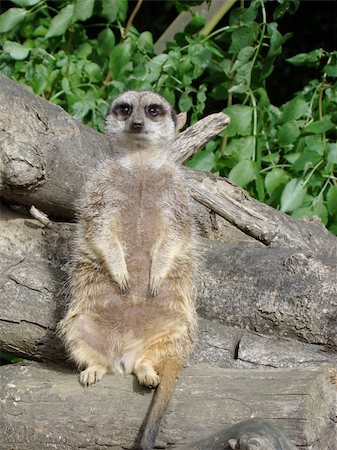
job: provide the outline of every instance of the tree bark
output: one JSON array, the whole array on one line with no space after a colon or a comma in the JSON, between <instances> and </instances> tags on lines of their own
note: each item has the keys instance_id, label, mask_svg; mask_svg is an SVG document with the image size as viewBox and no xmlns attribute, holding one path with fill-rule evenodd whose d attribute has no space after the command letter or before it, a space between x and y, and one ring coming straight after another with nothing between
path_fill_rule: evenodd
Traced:
<instances>
[{"instance_id":1,"label":"tree bark","mask_svg":"<svg viewBox=\"0 0 337 450\"><path fill-rule=\"evenodd\" d=\"M329 374L321 370L289 370L271 369L267 370L227 369L197 365L183 370L163 422L157 442L162 447L188 444L228 428L233 424L252 417L268 420L282 431L292 444L307 450L335 450L336 434L336 391L329 379ZM144 419L150 406L152 394L140 385L130 376L107 376L96 385L83 389L75 374L60 368L34 364L28 365L4 366L0 368L2 387L0 394L1 415L0 424L3 450L42 450L49 448L68 450L75 448L94 449L100 448L113 449L131 449L138 440Z\"/></svg>"}]
</instances>

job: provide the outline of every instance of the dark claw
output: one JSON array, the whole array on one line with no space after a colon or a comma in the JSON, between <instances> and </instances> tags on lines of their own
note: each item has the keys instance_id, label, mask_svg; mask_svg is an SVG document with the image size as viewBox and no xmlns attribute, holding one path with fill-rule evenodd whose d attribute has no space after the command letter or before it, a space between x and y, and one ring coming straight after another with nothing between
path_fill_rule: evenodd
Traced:
<instances>
[{"instance_id":1,"label":"dark claw","mask_svg":"<svg viewBox=\"0 0 337 450\"><path fill-rule=\"evenodd\" d=\"M122 293L125 294L125 295L130 293L130 289L129 285L124 285L120 287Z\"/></svg>"},{"instance_id":2,"label":"dark claw","mask_svg":"<svg viewBox=\"0 0 337 450\"><path fill-rule=\"evenodd\" d=\"M158 289L150 289L150 296L153 297L157 296L158 292Z\"/></svg>"}]
</instances>

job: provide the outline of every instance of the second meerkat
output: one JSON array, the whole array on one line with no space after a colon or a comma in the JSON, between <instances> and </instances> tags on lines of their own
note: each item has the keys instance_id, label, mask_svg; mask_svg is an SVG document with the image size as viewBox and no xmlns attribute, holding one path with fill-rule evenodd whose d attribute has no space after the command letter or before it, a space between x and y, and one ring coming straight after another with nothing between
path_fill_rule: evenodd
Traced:
<instances>
[{"instance_id":1,"label":"second meerkat","mask_svg":"<svg viewBox=\"0 0 337 450\"><path fill-rule=\"evenodd\" d=\"M82 370L80 380L85 386L94 383L108 373L134 373L140 384L153 388L158 387L153 405L141 442L141 449L148 450L153 448L161 417L165 410L183 361L190 351L195 339L196 322L194 277L196 264L195 249L195 230L189 203L187 184L183 172L174 161L171 151L177 128L177 116L167 101L156 93L129 91L121 95L111 104L106 123L106 132L111 141L113 152L110 159L101 164L87 188L79 210L79 220L70 275L70 301L67 314L58 327L70 355Z\"/></svg>"}]
</instances>

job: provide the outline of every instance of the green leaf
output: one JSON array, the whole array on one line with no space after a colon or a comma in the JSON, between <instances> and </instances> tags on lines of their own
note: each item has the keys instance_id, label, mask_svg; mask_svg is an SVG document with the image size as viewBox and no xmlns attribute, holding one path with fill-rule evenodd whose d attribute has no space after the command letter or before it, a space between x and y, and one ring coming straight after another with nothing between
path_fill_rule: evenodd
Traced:
<instances>
[{"instance_id":1,"label":"green leaf","mask_svg":"<svg viewBox=\"0 0 337 450\"><path fill-rule=\"evenodd\" d=\"M332 233L337 236L337 224L332 224L328 226L329 231Z\"/></svg>"},{"instance_id":2,"label":"green leaf","mask_svg":"<svg viewBox=\"0 0 337 450\"><path fill-rule=\"evenodd\" d=\"M231 89L228 91L235 93L247 93L249 89L251 81L251 75L253 67L253 61L250 61L240 66L237 70L233 80L233 85Z\"/></svg>"},{"instance_id":3,"label":"green leaf","mask_svg":"<svg viewBox=\"0 0 337 450\"><path fill-rule=\"evenodd\" d=\"M77 120L82 120L87 114L90 110L92 105L87 101L84 100L76 102L72 105L72 107L71 109L73 117Z\"/></svg>"},{"instance_id":4,"label":"green leaf","mask_svg":"<svg viewBox=\"0 0 337 450\"><path fill-rule=\"evenodd\" d=\"M306 101L301 98L297 97L295 97L295 98L291 100L284 105L283 104L283 109L281 118L281 122L283 123L297 119L304 116L308 110L309 105Z\"/></svg>"},{"instance_id":5,"label":"green leaf","mask_svg":"<svg viewBox=\"0 0 337 450\"><path fill-rule=\"evenodd\" d=\"M112 70L113 78L115 79L119 77L123 72L124 74L126 70L130 70L128 65L132 60L132 48L131 44L127 43L122 43L115 46L111 52L109 57L110 63L110 67Z\"/></svg>"},{"instance_id":6,"label":"green leaf","mask_svg":"<svg viewBox=\"0 0 337 450\"><path fill-rule=\"evenodd\" d=\"M188 111L192 108L193 104L192 98L189 96L187 92L184 92L181 96L178 103L179 111L183 112L187 112Z\"/></svg>"},{"instance_id":7,"label":"green leaf","mask_svg":"<svg viewBox=\"0 0 337 450\"><path fill-rule=\"evenodd\" d=\"M325 55L325 51L322 49L317 49L309 53L303 53L299 54L285 60L296 66L306 66L310 67L312 66L316 66L320 59Z\"/></svg>"},{"instance_id":8,"label":"green leaf","mask_svg":"<svg viewBox=\"0 0 337 450\"><path fill-rule=\"evenodd\" d=\"M194 34L200 31L205 25L206 21L204 15L198 12L196 12L191 20L186 27L185 26L184 32L190 34Z\"/></svg>"},{"instance_id":9,"label":"green leaf","mask_svg":"<svg viewBox=\"0 0 337 450\"><path fill-rule=\"evenodd\" d=\"M303 185L303 181L299 179L291 179L287 184L283 190L281 197L281 208L280 208L282 212L291 212L295 210L301 206L303 202L306 193L306 189Z\"/></svg>"},{"instance_id":10,"label":"green leaf","mask_svg":"<svg viewBox=\"0 0 337 450\"><path fill-rule=\"evenodd\" d=\"M24 7L28 7L33 6L40 2L42 0L11 0L12 2L19 6Z\"/></svg>"},{"instance_id":11,"label":"green leaf","mask_svg":"<svg viewBox=\"0 0 337 450\"><path fill-rule=\"evenodd\" d=\"M299 136L300 135L299 126L297 122L295 121L290 121L281 126L277 132L277 138L280 144L283 145L288 145L294 143Z\"/></svg>"},{"instance_id":12,"label":"green leaf","mask_svg":"<svg viewBox=\"0 0 337 450\"><path fill-rule=\"evenodd\" d=\"M234 105L225 109L224 112L232 119L226 130L226 136L231 137L237 135L245 136L251 134L252 114L252 108L248 106L240 105Z\"/></svg>"},{"instance_id":13,"label":"green leaf","mask_svg":"<svg viewBox=\"0 0 337 450\"><path fill-rule=\"evenodd\" d=\"M95 3L95 0L75 0L74 15L74 21L78 20L83 21L88 19L92 16Z\"/></svg>"},{"instance_id":14,"label":"green leaf","mask_svg":"<svg viewBox=\"0 0 337 450\"><path fill-rule=\"evenodd\" d=\"M71 92L70 84L68 79L67 78L63 78L61 82L62 89L66 94L70 94Z\"/></svg>"},{"instance_id":15,"label":"green leaf","mask_svg":"<svg viewBox=\"0 0 337 450\"><path fill-rule=\"evenodd\" d=\"M275 190L280 188L280 187L285 185L289 180L289 176L283 169L279 168L275 168L268 172L268 173L265 178L265 185L267 193L271 196L275 191Z\"/></svg>"},{"instance_id":16,"label":"green leaf","mask_svg":"<svg viewBox=\"0 0 337 450\"><path fill-rule=\"evenodd\" d=\"M78 57L82 59L86 59L92 52L93 48L89 43L90 42L85 42L79 46L75 53L76 53Z\"/></svg>"},{"instance_id":17,"label":"green leaf","mask_svg":"<svg viewBox=\"0 0 337 450\"><path fill-rule=\"evenodd\" d=\"M103 77L103 75L100 65L99 67L96 63L90 62L89 62L85 64L84 69L87 74L88 74L89 80L89 81L93 83L97 83L101 81Z\"/></svg>"},{"instance_id":18,"label":"green leaf","mask_svg":"<svg viewBox=\"0 0 337 450\"><path fill-rule=\"evenodd\" d=\"M328 76L333 77L337 77L337 64L327 64L323 69L323 70Z\"/></svg>"},{"instance_id":19,"label":"green leaf","mask_svg":"<svg viewBox=\"0 0 337 450\"><path fill-rule=\"evenodd\" d=\"M327 193L327 205L328 211L331 216L337 216L337 186L333 185L331 185Z\"/></svg>"},{"instance_id":20,"label":"green leaf","mask_svg":"<svg viewBox=\"0 0 337 450\"><path fill-rule=\"evenodd\" d=\"M244 63L245 63L251 60L253 57L255 53L255 51L254 47L248 46L241 49L238 54L232 70L234 71Z\"/></svg>"},{"instance_id":21,"label":"green leaf","mask_svg":"<svg viewBox=\"0 0 337 450\"><path fill-rule=\"evenodd\" d=\"M315 151L306 149L305 151L301 152L300 156L296 160L293 164L292 169L295 171L302 171L306 172L308 169L312 167L321 160L321 156L317 153Z\"/></svg>"},{"instance_id":22,"label":"green leaf","mask_svg":"<svg viewBox=\"0 0 337 450\"><path fill-rule=\"evenodd\" d=\"M28 13L28 11L24 9L18 8L11 8L7 10L7 11L0 15L0 33L8 32L21 22L26 16Z\"/></svg>"},{"instance_id":23,"label":"green leaf","mask_svg":"<svg viewBox=\"0 0 337 450\"><path fill-rule=\"evenodd\" d=\"M328 212L327 207L323 204L323 200L322 196L319 196L319 197L315 199L313 203L313 207L312 211L311 216L317 216L322 220L323 224L325 224L326 225L328 221Z\"/></svg>"},{"instance_id":24,"label":"green leaf","mask_svg":"<svg viewBox=\"0 0 337 450\"><path fill-rule=\"evenodd\" d=\"M40 95L42 95L44 91L47 86L48 74L48 70L46 66L41 64L39 64L35 66L34 70L34 74L32 78L32 88L35 94Z\"/></svg>"},{"instance_id":25,"label":"green leaf","mask_svg":"<svg viewBox=\"0 0 337 450\"><path fill-rule=\"evenodd\" d=\"M114 34L110 28L105 28L104 30L99 33L97 40L97 51L99 55L105 55L110 54L115 45L115 38Z\"/></svg>"},{"instance_id":26,"label":"green leaf","mask_svg":"<svg viewBox=\"0 0 337 450\"><path fill-rule=\"evenodd\" d=\"M3 48L5 52L9 53L10 56L15 60L23 60L28 56L30 49L25 47L22 45L16 42L10 41L5 41L4 45L3 43Z\"/></svg>"},{"instance_id":27,"label":"green leaf","mask_svg":"<svg viewBox=\"0 0 337 450\"><path fill-rule=\"evenodd\" d=\"M254 143L255 141L253 136L249 136L247 137L231 139L229 143L227 144L225 153L227 157L229 157L236 162L243 160L248 160L252 158L254 151Z\"/></svg>"},{"instance_id":28,"label":"green leaf","mask_svg":"<svg viewBox=\"0 0 337 450\"><path fill-rule=\"evenodd\" d=\"M101 0L102 4L102 15L106 18L107 18L110 23L117 21L117 20L124 21L126 17L128 6L128 1L126 0Z\"/></svg>"},{"instance_id":29,"label":"green leaf","mask_svg":"<svg viewBox=\"0 0 337 450\"><path fill-rule=\"evenodd\" d=\"M51 21L50 26L46 35L46 38L54 37L63 35L66 31L72 22L74 11L74 4L69 4L58 13Z\"/></svg>"},{"instance_id":30,"label":"green leaf","mask_svg":"<svg viewBox=\"0 0 337 450\"><path fill-rule=\"evenodd\" d=\"M208 66L212 59L212 55L210 51L203 45L199 44L193 44L195 45L190 45L188 49L188 55L190 56L191 62L195 65L201 70L202 70Z\"/></svg>"},{"instance_id":31,"label":"green leaf","mask_svg":"<svg viewBox=\"0 0 337 450\"><path fill-rule=\"evenodd\" d=\"M328 143L327 146L327 158L328 162L335 164L337 164L337 143Z\"/></svg>"},{"instance_id":32,"label":"green leaf","mask_svg":"<svg viewBox=\"0 0 337 450\"><path fill-rule=\"evenodd\" d=\"M257 178L256 167L255 163L250 160L243 160L236 164L230 172L228 177L229 179L243 187L246 187L249 183Z\"/></svg>"},{"instance_id":33,"label":"green leaf","mask_svg":"<svg viewBox=\"0 0 337 450\"><path fill-rule=\"evenodd\" d=\"M303 130L304 132L316 134L314 133L323 133L328 131L332 129L336 129L336 125L335 124L331 122L330 117L329 115L325 115L322 120L318 121L315 121L306 126Z\"/></svg>"},{"instance_id":34,"label":"green leaf","mask_svg":"<svg viewBox=\"0 0 337 450\"><path fill-rule=\"evenodd\" d=\"M268 51L267 57L272 60L282 52L282 47L283 43L287 41L291 36L290 34L283 36L277 29L278 24L276 23L270 23L266 25L270 36L270 47Z\"/></svg>"},{"instance_id":35,"label":"green leaf","mask_svg":"<svg viewBox=\"0 0 337 450\"><path fill-rule=\"evenodd\" d=\"M213 146L208 145L204 150L198 153L189 161L188 160L187 166L190 167L194 168L195 170L204 171L209 171L213 168L215 159L215 155L213 151L212 150Z\"/></svg>"},{"instance_id":36,"label":"green leaf","mask_svg":"<svg viewBox=\"0 0 337 450\"><path fill-rule=\"evenodd\" d=\"M275 9L273 13L273 17L275 21L281 18L287 13L294 14L297 10L300 4L300 0L278 0L280 4Z\"/></svg>"},{"instance_id":37,"label":"green leaf","mask_svg":"<svg viewBox=\"0 0 337 450\"><path fill-rule=\"evenodd\" d=\"M314 135L308 135L300 139L301 142L302 140L305 146L305 149L313 151L318 154L318 155L323 156L325 149L325 147L322 141L322 139L321 135L317 134L312 134Z\"/></svg>"},{"instance_id":38,"label":"green leaf","mask_svg":"<svg viewBox=\"0 0 337 450\"><path fill-rule=\"evenodd\" d=\"M148 31L144 31L146 32L141 33L137 40L137 42L139 50L144 52L151 53L153 52L153 40L152 33Z\"/></svg>"},{"instance_id":39,"label":"green leaf","mask_svg":"<svg viewBox=\"0 0 337 450\"><path fill-rule=\"evenodd\" d=\"M102 15L106 18L107 18L110 23L115 22L117 19L119 5L119 1L117 0L112 1L110 0L101 0L102 2Z\"/></svg>"},{"instance_id":40,"label":"green leaf","mask_svg":"<svg viewBox=\"0 0 337 450\"><path fill-rule=\"evenodd\" d=\"M230 47L228 51L230 53L238 53L243 47L251 46L254 42L256 38L257 32L257 23L249 26L244 25L234 30L232 34L232 41Z\"/></svg>"}]
</instances>

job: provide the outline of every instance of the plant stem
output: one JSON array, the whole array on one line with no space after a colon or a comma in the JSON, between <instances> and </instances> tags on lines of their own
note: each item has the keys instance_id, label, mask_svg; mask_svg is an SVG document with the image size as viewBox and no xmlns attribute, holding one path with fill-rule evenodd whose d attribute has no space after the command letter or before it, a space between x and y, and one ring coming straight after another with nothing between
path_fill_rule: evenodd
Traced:
<instances>
[{"instance_id":1,"label":"plant stem","mask_svg":"<svg viewBox=\"0 0 337 450\"><path fill-rule=\"evenodd\" d=\"M260 170L261 160L260 155L257 154L257 108L256 99L252 90L250 89L249 88L249 92L251 100L253 107L253 130L254 146L253 161L257 161L259 164L259 168Z\"/></svg>"},{"instance_id":2,"label":"plant stem","mask_svg":"<svg viewBox=\"0 0 337 450\"><path fill-rule=\"evenodd\" d=\"M231 106L232 106L233 100L233 95L231 91L231 90L233 79L232 69L237 55L235 53L232 58L228 78L228 93L227 104L227 108ZM228 137L226 134L223 138L220 151L220 155L222 158L225 152L225 149L227 145Z\"/></svg>"},{"instance_id":3,"label":"plant stem","mask_svg":"<svg viewBox=\"0 0 337 450\"><path fill-rule=\"evenodd\" d=\"M123 39L125 39L127 37L129 30L132 25L134 19L137 13L140 8L143 1L144 0L138 0L136 5L131 14L129 18L123 33Z\"/></svg>"},{"instance_id":4,"label":"plant stem","mask_svg":"<svg viewBox=\"0 0 337 450\"><path fill-rule=\"evenodd\" d=\"M325 160L320 160L314 167L307 177L304 181L303 183L303 187L305 187L308 183L310 180L312 176L318 168L324 161Z\"/></svg>"},{"instance_id":5,"label":"plant stem","mask_svg":"<svg viewBox=\"0 0 337 450\"><path fill-rule=\"evenodd\" d=\"M323 195L324 192L327 186L329 185L330 181L330 177L329 177L323 186L321 190L317 196L316 198L318 199L321 195Z\"/></svg>"}]
</instances>

